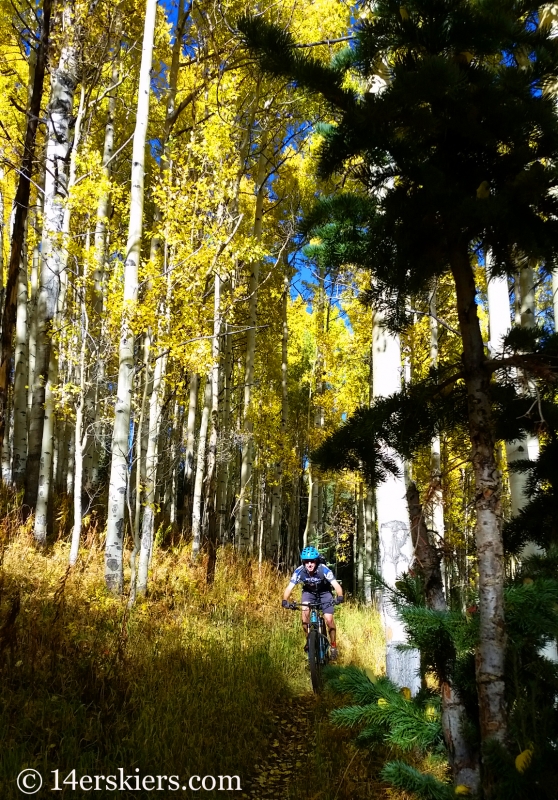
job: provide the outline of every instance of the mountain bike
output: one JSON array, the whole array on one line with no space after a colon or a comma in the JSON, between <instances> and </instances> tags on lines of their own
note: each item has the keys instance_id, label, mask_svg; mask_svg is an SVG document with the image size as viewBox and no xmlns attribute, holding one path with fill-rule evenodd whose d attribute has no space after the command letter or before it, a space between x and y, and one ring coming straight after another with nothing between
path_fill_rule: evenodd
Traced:
<instances>
[{"instance_id":1,"label":"mountain bike","mask_svg":"<svg viewBox=\"0 0 558 800\"><path fill-rule=\"evenodd\" d=\"M309 630L307 644L308 642L308 660L312 685L314 693L318 694L322 687L322 668L329 663L329 656L330 646L327 634L325 621L323 615L322 604L318 602L316 603L291 603L289 607L293 610L297 610L303 607L310 608Z\"/></svg>"}]
</instances>

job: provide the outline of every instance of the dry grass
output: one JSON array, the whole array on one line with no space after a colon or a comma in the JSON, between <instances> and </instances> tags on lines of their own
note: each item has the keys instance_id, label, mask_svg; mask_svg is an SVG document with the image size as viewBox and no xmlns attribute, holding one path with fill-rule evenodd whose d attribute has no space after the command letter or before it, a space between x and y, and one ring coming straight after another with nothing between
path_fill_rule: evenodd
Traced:
<instances>
[{"instance_id":1,"label":"dry grass","mask_svg":"<svg viewBox=\"0 0 558 800\"><path fill-rule=\"evenodd\" d=\"M68 543L58 540L49 551L38 552L27 529L20 528L15 510L3 525L2 564L0 575L0 722L3 744L0 754L0 781L3 799L20 798L14 778L23 767L34 767L46 777L56 768L64 774L75 768L78 775L114 774L119 766L132 775L137 767L143 775L240 775L245 797L260 797L253 781L257 763L265 763L277 734L278 715L290 703L310 703L313 711L302 738L308 746L277 793L278 797L307 798L308 770L317 776L315 796L321 800L344 800L362 795L352 790L356 781L369 781L370 756L354 752L350 734L333 729L327 719L327 707L309 697L309 678L306 671L298 616L281 611L280 600L286 579L267 564L260 569L225 549L220 553L214 586L205 587L205 563L191 564L187 548L154 554L150 599L127 609L126 598L115 598L104 591L102 545L93 534L74 569L67 569ZM339 643L346 663L351 660L376 670L383 647L377 615L373 611L348 604L338 612ZM104 792L100 795L124 797L150 796L151 792ZM203 797L222 797L222 792L207 791ZM35 797L53 797L45 787ZM275 797L271 784L265 797ZM156 796L177 796L168 790ZM69 785L61 794L73 794Z\"/></svg>"}]
</instances>

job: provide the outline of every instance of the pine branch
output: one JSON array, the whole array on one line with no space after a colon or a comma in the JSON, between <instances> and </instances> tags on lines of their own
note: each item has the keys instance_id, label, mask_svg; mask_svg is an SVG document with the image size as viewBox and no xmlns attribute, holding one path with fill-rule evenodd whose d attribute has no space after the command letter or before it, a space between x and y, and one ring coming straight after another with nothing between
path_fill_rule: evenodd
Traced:
<instances>
[{"instance_id":1,"label":"pine branch","mask_svg":"<svg viewBox=\"0 0 558 800\"><path fill-rule=\"evenodd\" d=\"M402 761L394 761L385 765L381 772L381 777L399 789L413 793L421 800L452 800L455 796L452 787L439 781L431 775L425 775Z\"/></svg>"},{"instance_id":2,"label":"pine branch","mask_svg":"<svg viewBox=\"0 0 558 800\"><path fill-rule=\"evenodd\" d=\"M311 92L320 94L333 105L341 109L348 110L354 103L355 99L353 93L342 88L345 70L328 68L321 62L307 54L296 52L297 44L289 32L266 22L260 17L246 15L237 19L237 27L241 34L245 44L255 55L262 70L274 76L287 78L298 86Z\"/></svg>"}]
</instances>

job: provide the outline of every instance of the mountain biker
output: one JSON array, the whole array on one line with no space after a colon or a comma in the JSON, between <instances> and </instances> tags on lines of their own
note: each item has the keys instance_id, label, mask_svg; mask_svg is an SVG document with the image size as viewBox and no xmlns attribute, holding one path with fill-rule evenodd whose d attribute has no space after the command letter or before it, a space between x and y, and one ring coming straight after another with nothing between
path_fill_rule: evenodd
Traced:
<instances>
[{"instance_id":1,"label":"mountain biker","mask_svg":"<svg viewBox=\"0 0 558 800\"><path fill-rule=\"evenodd\" d=\"M302 603L317 602L321 603L324 616L330 639L330 660L336 660L337 656L336 633L336 628L334 620L334 605L343 602L343 590L332 572L322 560L319 551L313 546L303 548L301 555L302 564L294 572L285 590L282 602L282 608L291 608L292 606L289 602L290 595L297 584L302 582ZM309 607L302 607L302 626L308 640L310 611ZM337 596L334 602L331 588L335 590ZM308 642L307 640L303 650L308 651Z\"/></svg>"}]
</instances>

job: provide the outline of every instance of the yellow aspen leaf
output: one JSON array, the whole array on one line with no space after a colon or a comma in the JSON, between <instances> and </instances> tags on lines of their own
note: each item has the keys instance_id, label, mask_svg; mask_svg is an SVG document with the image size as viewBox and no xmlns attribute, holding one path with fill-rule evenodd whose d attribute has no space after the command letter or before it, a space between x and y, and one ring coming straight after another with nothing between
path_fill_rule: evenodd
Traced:
<instances>
[{"instance_id":1,"label":"yellow aspen leaf","mask_svg":"<svg viewBox=\"0 0 558 800\"><path fill-rule=\"evenodd\" d=\"M525 772L529 766L531 762L533 754L533 750L531 748L527 748L518 755L515 759L515 764L516 770L520 773Z\"/></svg>"},{"instance_id":2,"label":"yellow aspen leaf","mask_svg":"<svg viewBox=\"0 0 558 800\"><path fill-rule=\"evenodd\" d=\"M377 679L376 680L376 676L371 668L365 668L364 672L368 678L372 683L375 683Z\"/></svg>"},{"instance_id":3,"label":"yellow aspen leaf","mask_svg":"<svg viewBox=\"0 0 558 800\"><path fill-rule=\"evenodd\" d=\"M490 194L490 186L489 182L485 180L481 182L481 183L477 189L476 192L477 199L487 199Z\"/></svg>"},{"instance_id":4,"label":"yellow aspen leaf","mask_svg":"<svg viewBox=\"0 0 558 800\"><path fill-rule=\"evenodd\" d=\"M385 706L389 705L388 701L384 698L379 698L377 702L378 705L381 706Z\"/></svg>"},{"instance_id":5,"label":"yellow aspen leaf","mask_svg":"<svg viewBox=\"0 0 558 800\"><path fill-rule=\"evenodd\" d=\"M408 20L409 18L409 14L407 10L403 5L399 9L400 15L403 20Z\"/></svg>"},{"instance_id":6,"label":"yellow aspen leaf","mask_svg":"<svg viewBox=\"0 0 558 800\"><path fill-rule=\"evenodd\" d=\"M411 691L409 687L402 687L400 690L400 694L408 701L412 700L411 699Z\"/></svg>"},{"instance_id":7,"label":"yellow aspen leaf","mask_svg":"<svg viewBox=\"0 0 558 800\"><path fill-rule=\"evenodd\" d=\"M470 789L466 785L460 784L455 787L455 794L464 796L466 795L470 795L471 793Z\"/></svg>"}]
</instances>

